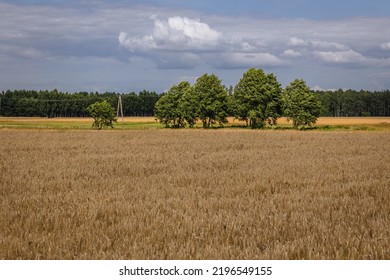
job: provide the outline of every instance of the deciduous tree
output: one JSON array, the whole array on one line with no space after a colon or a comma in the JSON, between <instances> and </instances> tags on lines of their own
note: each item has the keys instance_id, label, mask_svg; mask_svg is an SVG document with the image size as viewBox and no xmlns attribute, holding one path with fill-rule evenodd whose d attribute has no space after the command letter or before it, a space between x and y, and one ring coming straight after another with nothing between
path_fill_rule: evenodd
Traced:
<instances>
[{"instance_id":1,"label":"deciduous tree","mask_svg":"<svg viewBox=\"0 0 390 280\"><path fill-rule=\"evenodd\" d=\"M106 101L108 100L105 100L101 102L97 102L87 107L87 111L94 120L92 127L96 128L100 130L104 127L109 127L113 128L113 122L116 122L116 114L115 109Z\"/></svg>"},{"instance_id":2,"label":"deciduous tree","mask_svg":"<svg viewBox=\"0 0 390 280\"><path fill-rule=\"evenodd\" d=\"M287 86L284 91L282 99L283 101L283 110L284 114L288 119L293 121L293 126L296 128L303 128L306 126L311 126L316 123L317 118L320 116L321 108L321 104L318 98L311 92L309 87L306 84L304 80L300 79L296 79Z\"/></svg>"},{"instance_id":3,"label":"deciduous tree","mask_svg":"<svg viewBox=\"0 0 390 280\"><path fill-rule=\"evenodd\" d=\"M218 123L221 127L225 123L227 123L228 102L227 101L227 92L226 88L222 85L221 81L217 76L213 74L209 75L205 74L199 77L194 85L194 92L196 99L198 102L199 117L201 120L204 128L209 128L212 124Z\"/></svg>"},{"instance_id":4,"label":"deciduous tree","mask_svg":"<svg viewBox=\"0 0 390 280\"><path fill-rule=\"evenodd\" d=\"M185 126L185 113L182 106L182 99L185 92L192 86L188 82L184 81L176 85L172 86L167 93L163 96L156 102L155 109L155 114L156 118L160 120L160 122L164 124L168 127L179 128Z\"/></svg>"},{"instance_id":5,"label":"deciduous tree","mask_svg":"<svg viewBox=\"0 0 390 280\"><path fill-rule=\"evenodd\" d=\"M234 92L232 102L234 116L240 120L246 121L247 125L249 125L253 128L263 127L267 121L270 124L276 124L277 120L281 113L281 94L282 90L280 85L276 78L273 74L265 74L263 70L251 68L245 73L236 86Z\"/></svg>"}]
</instances>

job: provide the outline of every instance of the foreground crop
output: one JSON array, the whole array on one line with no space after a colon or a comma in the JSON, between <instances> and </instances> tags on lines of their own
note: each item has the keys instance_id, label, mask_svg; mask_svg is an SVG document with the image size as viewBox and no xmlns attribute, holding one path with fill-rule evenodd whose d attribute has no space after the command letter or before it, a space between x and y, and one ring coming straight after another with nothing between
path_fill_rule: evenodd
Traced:
<instances>
[{"instance_id":1,"label":"foreground crop","mask_svg":"<svg viewBox=\"0 0 390 280\"><path fill-rule=\"evenodd\" d=\"M0 259L390 259L390 254L390 187L390 134L386 132L319 132L226 130L198 130L72 131L0 130Z\"/></svg>"}]
</instances>

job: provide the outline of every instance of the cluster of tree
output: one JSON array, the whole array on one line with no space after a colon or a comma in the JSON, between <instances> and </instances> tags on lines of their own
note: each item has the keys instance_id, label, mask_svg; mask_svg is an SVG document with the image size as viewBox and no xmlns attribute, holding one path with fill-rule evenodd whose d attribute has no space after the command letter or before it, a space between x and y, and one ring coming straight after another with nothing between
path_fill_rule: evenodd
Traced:
<instances>
[{"instance_id":1,"label":"cluster of tree","mask_svg":"<svg viewBox=\"0 0 390 280\"><path fill-rule=\"evenodd\" d=\"M330 116L334 117L343 116L390 116L390 90L373 92L365 91L345 90L340 90L334 91L316 91L315 94L320 100L322 105L321 116Z\"/></svg>"},{"instance_id":2,"label":"cluster of tree","mask_svg":"<svg viewBox=\"0 0 390 280\"><path fill-rule=\"evenodd\" d=\"M169 127L179 128L187 125L191 127L200 119L204 127L207 128L215 124L222 126L227 122L227 116L233 116L238 119L246 122L247 127L260 128L267 124L276 125L277 119L283 115L293 120L294 127L302 127L314 124L321 111L321 106L319 100L310 90L303 80L295 80L283 90L280 84L273 74L267 74L261 69L250 68L243 76L234 89L223 86L220 79L215 75L203 74L192 86L187 82L182 82L174 86L156 102L155 114L159 121Z\"/></svg>"},{"instance_id":3,"label":"cluster of tree","mask_svg":"<svg viewBox=\"0 0 390 280\"><path fill-rule=\"evenodd\" d=\"M217 76L205 74L196 80L198 81L192 86L185 81L173 86L171 89L158 100L155 106L155 115L160 121L168 127L184 127L187 123L191 128L199 118L202 122L204 127L209 127L213 124L217 123L221 125L227 122L227 118L229 114L228 109L228 97L226 89L221 83Z\"/></svg>"},{"instance_id":4,"label":"cluster of tree","mask_svg":"<svg viewBox=\"0 0 390 280\"><path fill-rule=\"evenodd\" d=\"M107 92L102 94L98 93L89 93L85 92L69 93L60 92L56 90L50 91L18 90L11 91L10 90L0 93L0 115L5 116L47 117L84 117L89 116L87 109L89 105L106 100L112 106L116 108L118 100L118 93L112 92ZM138 94L134 93L122 94L123 111L126 116L153 116L155 104L160 97L157 93L144 90Z\"/></svg>"}]
</instances>

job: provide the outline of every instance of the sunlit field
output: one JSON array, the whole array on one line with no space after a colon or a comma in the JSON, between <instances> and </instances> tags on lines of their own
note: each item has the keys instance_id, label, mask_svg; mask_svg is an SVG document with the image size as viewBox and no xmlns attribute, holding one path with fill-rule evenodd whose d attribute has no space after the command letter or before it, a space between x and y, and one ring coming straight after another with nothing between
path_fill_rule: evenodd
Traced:
<instances>
[{"instance_id":1,"label":"sunlit field","mask_svg":"<svg viewBox=\"0 0 390 280\"><path fill-rule=\"evenodd\" d=\"M390 124L390 117L320 117L317 122L317 125L365 125L386 124ZM284 119L282 119L282 123L283 122L287 121Z\"/></svg>"},{"instance_id":2,"label":"sunlit field","mask_svg":"<svg viewBox=\"0 0 390 280\"><path fill-rule=\"evenodd\" d=\"M27 128L50 129L90 129L93 121L92 118L37 118L15 117L0 117L0 128ZM314 127L318 129L335 130L390 130L390 117L320 117ZM118 117L118 122L114 124L114 127L118 129L144 129L165 128L153 117L126 117L123 119ZM228 127L241 127L246 124L231 117L229 119L228 117L229 123L224 126ZM291 122L288 122L286 118L280 118L278 121L278 127L283 129L291 127ZM197 127L201 127L200 121Z\"/></svg>"},{"instance_id":3,"label":"sunlit field","mask_svg":"<svg viewBox=\"0 0 390 280\"><path fill-rule=\"evenodd\" d=\"M252 130L227 128L214 130L192 129L81 130L0 129L0 259L390 259L390 133L386 131L336 131Z\"/></svg>"},{"instance_id":4,"label":"sunlit field","mask_svg":"<svg viewBox=\"0 0 390 280\"><path fill-rule=\"evenodd\" d=\"M42 129L92 129L93 118L39 118L31 117L33 118L23 117L0 117L0 128L19 128ZM117 123L114 124L115 128L120 129L140 129L159 128L163 127L156 121L154 117L127 117L122 120L122 118L119 118Z\"/></svg>"}]
</instances>

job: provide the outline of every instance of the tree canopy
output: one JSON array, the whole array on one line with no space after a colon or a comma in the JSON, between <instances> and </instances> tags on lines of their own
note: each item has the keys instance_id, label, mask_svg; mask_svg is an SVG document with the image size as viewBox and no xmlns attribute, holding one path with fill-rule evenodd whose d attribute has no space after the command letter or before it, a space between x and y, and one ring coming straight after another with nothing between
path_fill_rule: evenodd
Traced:
<instances>
[{"instance_id":1,"label":"tree canopy","mask_svg":"<svg viewBox=\"0 0 390 280\"><path fill-rule=\"evenodd\" d=\"M248 124L253 128L263 127L266 121L270 124L276 124L277 118L281 116L281 94L282 90L281 86L273 74L265 74L263 70L250 68L243 76L235 87L232 100L232 111L235 117L246 122Z\"/></svg>"},{"instance_id":2,"label":"tree canopy","mask_svg":"<svg viewBox=\"0 0 390 280\"><path fill-rule=\"evenodd\" d=\"M197 79L196 83L192 86L187 82L182 82L177 85L172 86L164 96L156 103L155 110L155 114L157 119L168 127L173 127L177 128L187 126L193 127L197 120L201 120L204 128L208 128L217 123L221 126L227 122L228 111L227 92L220 79L214 74L205 74Z\"/></svg>"},{"instance_id":3,"label":"tree canopy","mask_svg":"<svg viewBox=\"0 0 390 280\"><path fill-rule=\"evenodd\" d=\"M184 81L176 85L172 86L171 89L158 100L155 105L155 114L158 119L164 124L168 127L180 128L185 126L185 112L182 105L183 99L184 94L189 90L191 86L188 82Z\"/></svg>"},{"instance_id":4,"label":"tree canopy","mask_svg":"<svg viewBox=\"0 0 390 280\"><path fill-rule=\"evenodd\" d=\"M317 118L320 116L321 106L319 99L310 91L310 89L302 79L296 79L287 86L284 91L282 96L283 104L283 113L288 119L292 119L294 127L299 128L303 128L306 126L310 126L316 123Z\"/></svg>"},{"instance_id":5,"label":"tree canopy","mask_svg":"<svg viewBox=\"0 0 390 280\"><path fill-rule=\"evenodd\" d=\"M199 77L194 85L193 92L198 104L198 116L202 123L204 128L208 128L217 122L221 126L225 123L227 123L228 110L227 105L227 92L226 88L222 85L221 81L217 76L213 74L209 75L205 74Z\"/></svg>"},{"instance_id":6,"label":"tree canopy","mask_svg":"<svg viewBox=\"0 0 390 280\"><path fill-rule=\"evenodd\" d=\"M87 110L90 115L94 120L92 127L96 128L100 130L105 127L109 127L113 128L113 122L116 122L116 114L115 109L106 101L108 100L105 100L101 102L97 102L87 107Z\"/></svg>"}]
</instances>

